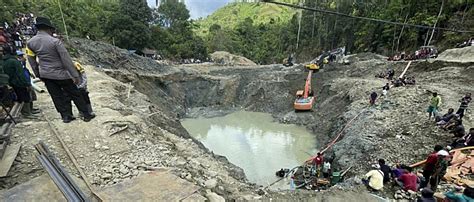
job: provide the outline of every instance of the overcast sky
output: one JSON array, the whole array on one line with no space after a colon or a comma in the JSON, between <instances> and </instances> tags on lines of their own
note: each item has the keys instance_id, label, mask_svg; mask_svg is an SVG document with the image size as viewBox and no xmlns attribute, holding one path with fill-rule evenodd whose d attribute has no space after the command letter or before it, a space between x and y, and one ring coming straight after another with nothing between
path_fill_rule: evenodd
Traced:
<instances>
[{"instance_id":1,"label":"overcast sky","mask_svg":"<svg viewBox=\"0 0 474 202\"><path fill-rule=\"evenodd\" d=\"M200 17L205 17L213 13L217 9L222 7L232 0L185 0L186 7L190 10L190 14L192 19L196 19ZM157 0L147 0L150 6L154 6L156 1Z\"/></svg>"}]
</instances>

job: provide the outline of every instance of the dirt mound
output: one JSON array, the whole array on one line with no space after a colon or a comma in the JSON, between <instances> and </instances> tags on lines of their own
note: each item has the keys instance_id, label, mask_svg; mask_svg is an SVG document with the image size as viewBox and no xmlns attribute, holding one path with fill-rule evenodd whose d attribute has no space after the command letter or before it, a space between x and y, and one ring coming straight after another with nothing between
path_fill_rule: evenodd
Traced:
<instances>
[{"instance_id":1,"label":"dirt mound","mask_svg":"<svg viewBox=\"0 0 474 202\"><path fill-rule=\"evenodd\" d=\"M349 55L345 56L344 60L346 60L351 63L363 61L372 60L385 60L388 58L385 56L373 53L367 52L364 53L361 53Z\"/></svg>"},{"instance_id":2,"label":"dirt mound","mask_svg":"<svg viewBox=\"0 0 474 202\"><path fill-rule=\"evenodd\" d=\"M140 56L124 49L119 48L110 44L102 42L94 41L78 38L72 38L70 43L67 47L71 50L71 54L86 64L93 64L100 68L111 69L117 69L131 71L162 73L166 72L173 71L172 67L163 63L160 63L152 59Z\"/></svg>"},{"instance_id":3,"label":"dirt mound","mask_svg":"<svg viewBox=\"0 0 474 202\"><path fill-rule=\"evenodd\" d=\"M218 51L211 54L211 57L214 62L219 65L236 66L253 66L257 65L256 63L242 56L235 55L228 52L222 51Z\"/></svg>"},{"instance_id":4,"label":"dirt mound","mask_svg":"<svg viewBox=\"0 0 474 202\"><path fill-rule=\"evenodd\" d=\"M470 63L474 62L474 46L470 46L462 48L450 49L446 50L440 54L439 55L437 59L438 60L452 62Z\"/></svg>"}]
</instances>

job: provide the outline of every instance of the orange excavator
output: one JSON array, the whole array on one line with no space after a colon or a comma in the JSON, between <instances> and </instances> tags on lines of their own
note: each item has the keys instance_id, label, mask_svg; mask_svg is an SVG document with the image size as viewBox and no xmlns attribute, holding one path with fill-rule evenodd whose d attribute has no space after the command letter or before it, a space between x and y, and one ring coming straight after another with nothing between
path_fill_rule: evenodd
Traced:
<instances>
[{"instance_id":1,"label":"orange excavator","mask_svg":"<svg viewBox=\"0 0 474 202\"><path fill-rule=\"evenodd\" d=\"M296 98L294 103L294 107L295 111L307 111L312 110L312 108L314 101L314 94L312 89L311 88L311 83L312 75L313 71L309 71L305 84L305 86L304 90L298 90L296 93Z\"/></svg>"}]
</instances>

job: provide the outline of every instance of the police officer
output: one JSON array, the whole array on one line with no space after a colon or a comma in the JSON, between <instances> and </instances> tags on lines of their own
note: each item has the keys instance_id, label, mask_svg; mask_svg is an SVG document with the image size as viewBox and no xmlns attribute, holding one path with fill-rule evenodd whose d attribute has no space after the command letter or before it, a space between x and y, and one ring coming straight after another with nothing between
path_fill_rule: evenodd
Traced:
<instances>
[{"instance_id":1,"label":"police officer","mask_svg":"<svg viewBox=\"0 0 474 202\"><path fill-rule=\"evenodd\" d=\"M74 65L68 52L60 40L52 36L55 29L48 18L42 17L37 17L35 26L38 31L36 35L27 42L27 50L28 60L32 68L35 75L43 81L50 95L57 110L60 114L64 123L68 123L74 120L75 118L72 113L71 98L83 116L83 121L88 122L96 116L88 112L86 103L76 85L80 82L80 76ZM37 63L36 58L38 58L39 64Z\"/></svg>"}]
</instances>

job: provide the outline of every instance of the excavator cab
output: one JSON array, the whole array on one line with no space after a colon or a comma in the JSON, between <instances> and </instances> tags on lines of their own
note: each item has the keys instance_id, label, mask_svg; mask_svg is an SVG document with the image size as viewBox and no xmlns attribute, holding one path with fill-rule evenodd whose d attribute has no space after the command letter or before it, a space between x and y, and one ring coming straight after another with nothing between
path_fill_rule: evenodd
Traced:
<instances>
[{"instance_id":1,"label":"excavator cab","mask_svg":"<svg viewBox=\"0 0 474 202\"><path fill-rule=\"evenodd\" d=\"M321 68L320 67L319 65L314 63L309 63L311 64L306 64L305 67L309 70L317 71Z\"/></svg>"}]
</instances>

